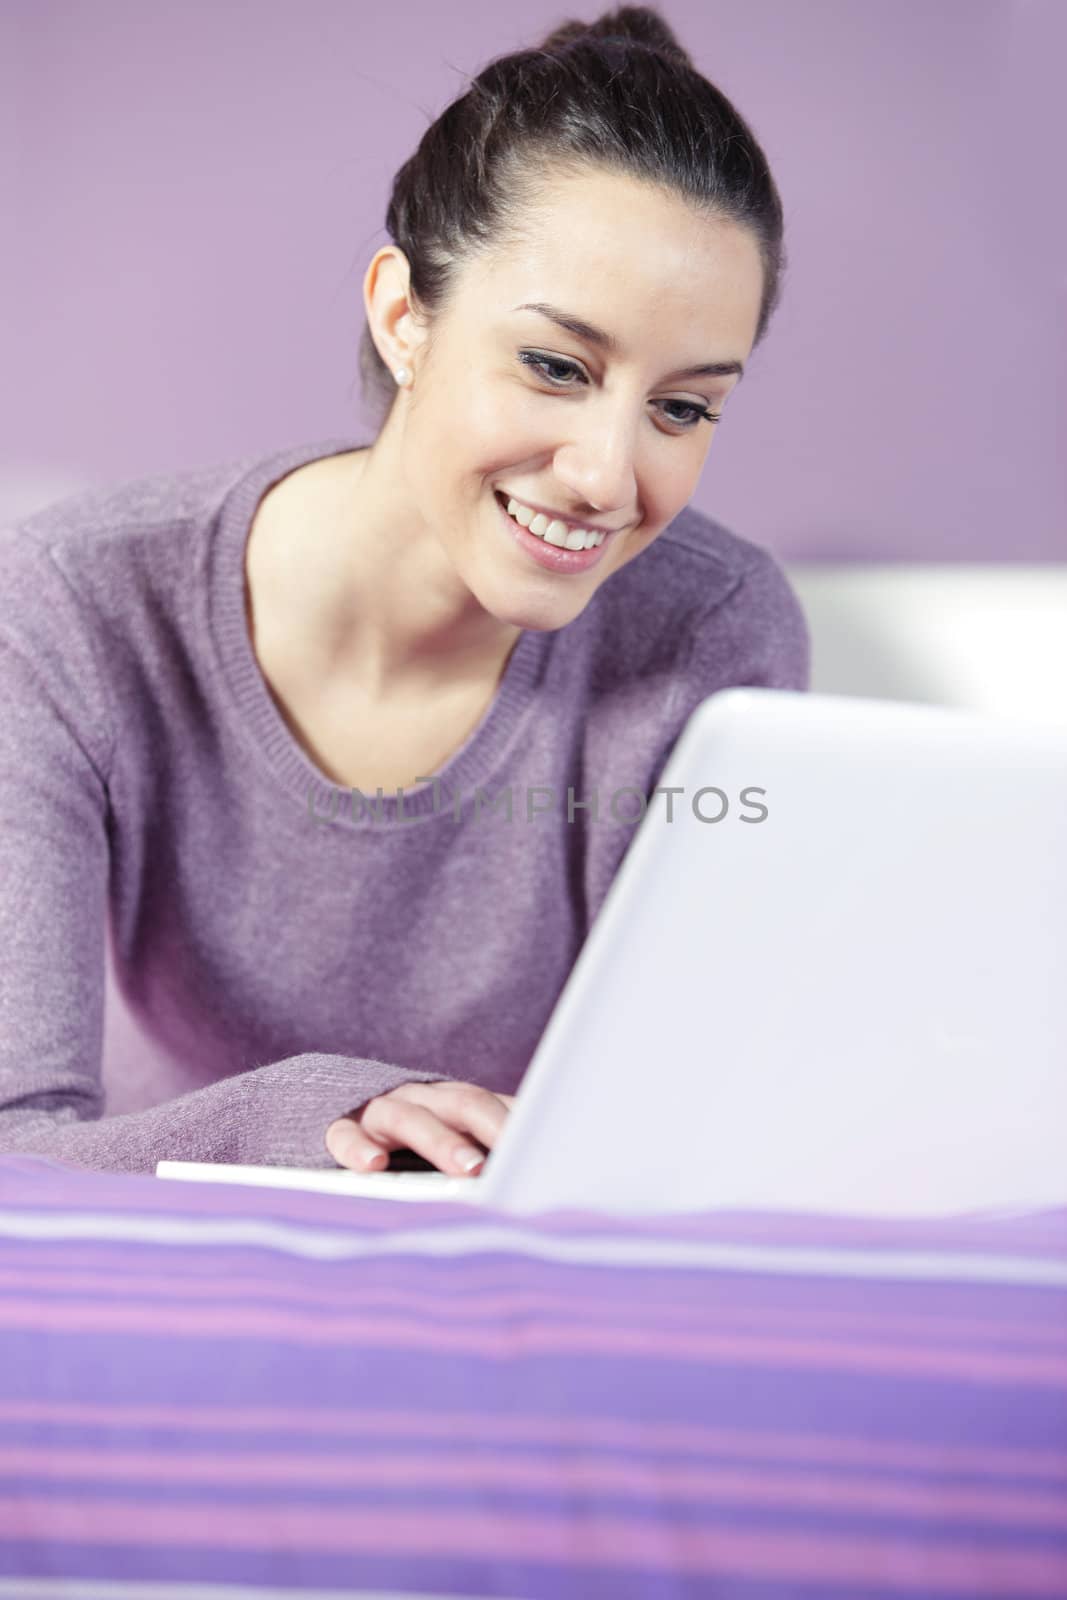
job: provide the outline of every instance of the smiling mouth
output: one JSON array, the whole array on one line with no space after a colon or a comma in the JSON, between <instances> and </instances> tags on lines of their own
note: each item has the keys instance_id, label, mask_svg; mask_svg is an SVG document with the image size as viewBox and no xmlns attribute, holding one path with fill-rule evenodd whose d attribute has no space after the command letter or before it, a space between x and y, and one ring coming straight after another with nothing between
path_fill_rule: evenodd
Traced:
<instances>
[{"instance_id":1,"label":"smiling mouth","mask_svg":"<svg viewBox=\"0 0 1067 1600\"><path fill-rule=\"evenodd\" d=\"M505 514L532 537L555 548L568 550L574 552L602 546L613 533L621 530L607 530L581 524L573 520L537 511L499 489L494 489L493 493ZM522 509L524 517L513 515L509 507L513 504ZM581 543L574 544L569 541L577 535Z\"/></svg>"},{"instance_id":2,"label":"smiling mouth","mask_svg":"<svg viewBox=\"0 0 1067 1600\"><path fill-rule=\"evenodd\" d=\"M499 505L503 524L527 559L548 572L565 576L575 576L589 572L598 566L608 553L609 539L578 549L571 549L544 538L526 527L507 511L507 498L502 491L494 489L493 494Z\"/></svg>"}]
</instances>

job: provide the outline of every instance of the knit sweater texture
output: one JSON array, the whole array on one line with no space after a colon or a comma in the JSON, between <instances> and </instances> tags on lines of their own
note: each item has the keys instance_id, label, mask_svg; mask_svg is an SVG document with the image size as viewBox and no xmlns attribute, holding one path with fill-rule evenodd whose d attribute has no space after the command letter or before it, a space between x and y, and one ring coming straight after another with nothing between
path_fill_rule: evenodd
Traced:
<instances>
[{"instance_id":1,"label":"knit sweater texture","mask_svg":"<svg viewBox=\"0 0 1067 1600\"><path fill-rule=\"evenodd\" d=\"M327 778L287 726L258 666L246 617L245 548L256 507L272 485L307 462L361 447L335 438L233 463L81 492L0 532L0 1151L31 1151L88 1169L151 1173L160 1159L334 1168L323 1139L330 1122L403 1083L455 1079L514 1094L685 721L706 696L734 684L805 690L809 679L809 630L794 594L771 554L687 506L645 551L602 584L583 611L558 631L521 631L488 710L462 745L436 772L401 792L365 796ZM135 1030L122 1044L107 1020L117 1006Z\"/></svg>"}]
</instances>

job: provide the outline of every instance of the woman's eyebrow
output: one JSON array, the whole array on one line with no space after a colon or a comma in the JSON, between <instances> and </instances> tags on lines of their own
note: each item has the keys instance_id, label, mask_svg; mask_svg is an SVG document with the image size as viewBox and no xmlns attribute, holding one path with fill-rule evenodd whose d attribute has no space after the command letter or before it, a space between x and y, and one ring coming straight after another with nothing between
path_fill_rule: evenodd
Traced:
<instances>
[{"instance_id":1,"label":"woman's eyebrow","mask_svg":"<svg viewBox=\"0 0 1067 1600\"><path fill-rule=\"evenodd\" d=\"M545 316L573 335L611 354L618 354L618 341L610 334L571 313L566 312L543 302L525 303L515 307L514 311L529 310ZM744 364L738 360L726 360L697 365L676 371L666 376L675 377L712 375L717 376L739 375L739 380L744 376Z\"/></svg>"}]
</instances>

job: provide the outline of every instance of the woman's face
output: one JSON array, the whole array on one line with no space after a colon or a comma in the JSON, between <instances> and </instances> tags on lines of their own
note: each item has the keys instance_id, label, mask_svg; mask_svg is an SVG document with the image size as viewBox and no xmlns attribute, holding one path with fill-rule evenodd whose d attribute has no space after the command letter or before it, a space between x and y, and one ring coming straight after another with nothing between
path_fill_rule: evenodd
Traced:
<instances>
[{"instance_id":1,"label":"woman's face","mask_svg":"<svg viewBox=\"0 0 1067 1600\"><path fill-rule=\"evenodd\" d=\"M721 413L751 349L760 309L762 270L756 243L747 229L708 220L672 195L614 173L564 177L547 188L533 217L530 240L506 252L489 252L464 266L452 298L433 324L433 342L413 349L414 386L405 403L401 460L411 510L440 543L460 580L485 610L507 624L540 630L560 628L580 613L600 586L650 545L691 498L716 430L700 413ZM499 503L507 498L608 533L598 548L573 553L520 528ZM604 331L611 347L532 308L535 303ZM711 363L735 370L692 372Z\"/></svg>"}]
</instances>

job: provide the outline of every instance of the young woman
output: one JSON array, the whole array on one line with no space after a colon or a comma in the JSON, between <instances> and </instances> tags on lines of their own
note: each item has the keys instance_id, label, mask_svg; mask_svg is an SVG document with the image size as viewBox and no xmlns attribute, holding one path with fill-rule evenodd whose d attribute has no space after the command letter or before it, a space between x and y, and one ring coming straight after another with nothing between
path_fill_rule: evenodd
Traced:
<instances>
[{"instance_id":1,"label":"young woman","mask_svg":"<svg viewBox=\"0 0 1067 1600\"><path fill-rule=\"evenodd\" d=\"M771 556L688 506L722 417L777 303L783 259L781 203L761 149L738 113L696 69L655 11L627 7L491 63L428 130L393 184L385 245L366 269L363 378L384 413L374 441L333 440L250 461L83 494L29 519L0 538L0 777L4 862L0 899L0 1149L33 1151L89 1167L150 1172L161 1157L372 1169L406 1147L450 1174L479 1170L683 723L706 696L730 684L806 688L809 642L799 605ZM136 1091L101 1072L106 952L117 984L162 1064Z\"/></svg>"}]
</instances>

